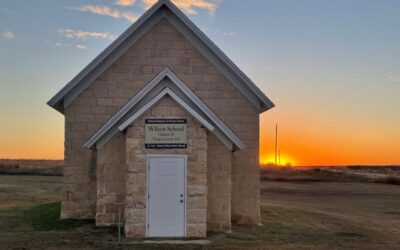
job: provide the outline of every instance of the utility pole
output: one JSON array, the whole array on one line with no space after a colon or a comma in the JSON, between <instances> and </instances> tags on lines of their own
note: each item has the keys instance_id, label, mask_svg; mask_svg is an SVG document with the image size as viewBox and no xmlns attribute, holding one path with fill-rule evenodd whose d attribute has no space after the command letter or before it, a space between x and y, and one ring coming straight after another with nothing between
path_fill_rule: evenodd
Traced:
<instances>
[{"instance_id":1,"label":"utility pole","mask_svg":"<svg viewBox=\"0 0 400 250\"><path fill-rule=\"evenodd\" d=\"M281 150L279 150L279 160L278 163L279 161L279 166L281 166Z\"/></svg>"},{"instance_id":2,"label":"utility pole","mask_svg":"<svg viewBox=\"0 0 400 250\"><path fill-rule=\"evenodd\" d=\"M278 144L277 146L278 142L278 125L276 124L275 143L275 166L277 166L277 156Z\"/></svg>"}]
</instances>

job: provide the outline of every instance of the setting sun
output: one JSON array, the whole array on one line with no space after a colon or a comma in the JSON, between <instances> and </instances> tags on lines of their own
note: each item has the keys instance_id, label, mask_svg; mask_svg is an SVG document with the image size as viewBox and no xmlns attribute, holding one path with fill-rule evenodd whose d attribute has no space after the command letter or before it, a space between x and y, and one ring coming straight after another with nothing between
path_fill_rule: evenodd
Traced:
<instances>
[{"instance_id":1,"label":"setting sun","mask_svg":"<svg viewBox=\"0 0 400 250\"><path fill-rule=\"evenodd\" d=\"M277 165L280 166L295 166L297 163L291 156L283 154L281 154L279 158L279 156L277 156ZM265 165L274 165L275 163L275 156L273 155L261 155L260 158L260 164Z\"/></svg>"}]
</instances>

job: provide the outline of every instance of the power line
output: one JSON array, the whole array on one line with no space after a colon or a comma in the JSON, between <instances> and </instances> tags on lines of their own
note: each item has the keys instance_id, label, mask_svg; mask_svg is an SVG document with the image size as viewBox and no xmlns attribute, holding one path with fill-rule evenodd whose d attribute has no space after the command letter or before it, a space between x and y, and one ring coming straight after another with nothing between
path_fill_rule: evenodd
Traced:
<instances>
[{"instance_id":1,"label":"power line","mask_svg":"<svg viewBox=\"0 0 400 250\"><path fill-rule=\"evenodd\" d=\"M396 65L391 67L385 71L376 75L370 79L360 84L346 92L344 94L333 99L325 105L321 107L318 108L314 113L314 115L319 115L320 112L338 101L348 96L358 90L373 83L377 80L389 73L395 70L400 67L400 64L396 64Z\"/></svg>"},{"instance_id":2,"label":"power line","mask_svg":"<svg viewBox=\"0 0 400 250\"><path fill-rule=\"evenodd\" d=\"M379 74L363 84L361 84L357 86L345 93L342 97L345 97L354 92L362 88L363 87L367 86L372 83L376 80L379 79L389 73L400 67L400 64L398 64L392 67L380 74Z\"/></svg>"},{"instance_id":3,"label":"power line","mask_svg":"<svg viewBox=\"0 0 400 250\"><path fill-rule=\"evenodd\" d=\"M396 82L394 82L388 85L373 92L359 98L355 100L344 104L334 109L334 110L339 109L345 107L349 105L351 105L360 101L371 96L384 92L384 91L393 87L400 83L400 81Z\"/></svg>"}]
</instances>

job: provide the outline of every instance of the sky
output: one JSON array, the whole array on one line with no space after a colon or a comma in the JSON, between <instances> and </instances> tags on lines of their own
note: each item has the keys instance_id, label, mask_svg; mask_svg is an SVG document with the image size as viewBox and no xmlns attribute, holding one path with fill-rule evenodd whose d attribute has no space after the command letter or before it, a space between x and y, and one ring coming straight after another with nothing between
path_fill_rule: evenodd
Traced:
<instances>
[{"instance_id":1,"label":"sky","mask_svg":"<svg viewBox=\"0 0 400 250\"><path fill-rule=\"evenodd\" d=\"M281 164L304 165L353 165L400 164L400 1L340 0L176 0L174 1L202 31L207 34L257 85L277 106L261 115L260 133L261 137L260 162L265 163L274 161L275 126L278 125L278 146L281 156ZM64 117L45 103L140 16L155 0L37 0L33 1L13 0L0 0L0 158L63 159Z\"/></svg>"}]
</instances>

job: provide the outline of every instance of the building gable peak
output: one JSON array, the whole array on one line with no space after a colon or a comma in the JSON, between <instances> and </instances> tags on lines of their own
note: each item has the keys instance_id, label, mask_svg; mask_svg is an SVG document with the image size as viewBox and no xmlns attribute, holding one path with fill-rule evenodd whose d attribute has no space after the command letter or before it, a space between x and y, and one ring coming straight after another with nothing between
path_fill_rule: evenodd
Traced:
<instances>
[{"instance_id":1,"label":"building gable peak","mask_svg":"<svg viewBox=\"0 0 400 250\"><path fill-rule=\"evenodd\" d=\"M160 0L155 4L119 37L76 76L51 99L47 102L50 106L64 114L64 109L74 102L75 99L86 89L107 69L156 24L162 19L166 19L193 44L193 46L221 72L254 106L262 112L275 106L262 91L232 62L203 32L191 22L187 16L181 11L169 0Z\"/></svg>"}]
</instances>

